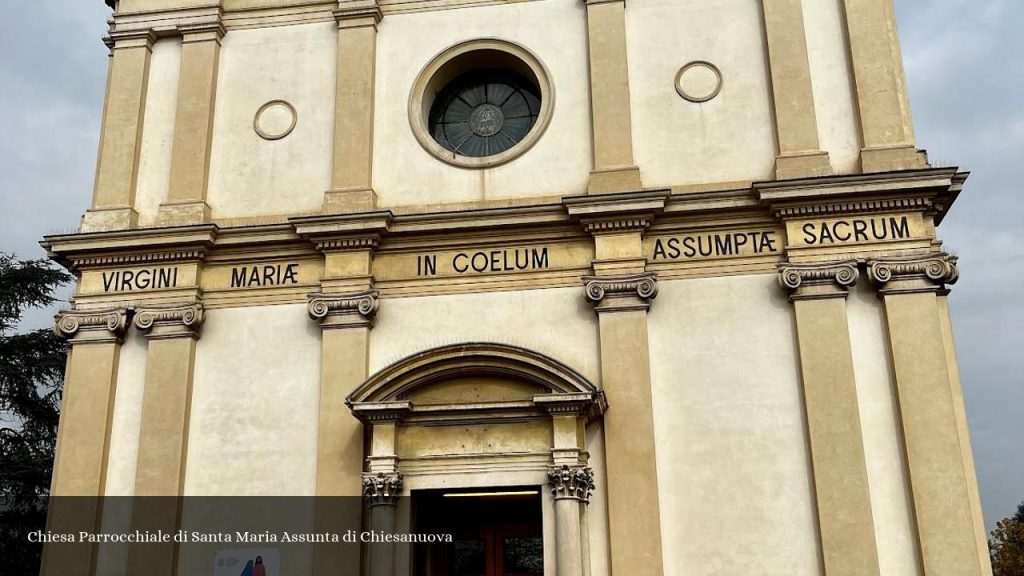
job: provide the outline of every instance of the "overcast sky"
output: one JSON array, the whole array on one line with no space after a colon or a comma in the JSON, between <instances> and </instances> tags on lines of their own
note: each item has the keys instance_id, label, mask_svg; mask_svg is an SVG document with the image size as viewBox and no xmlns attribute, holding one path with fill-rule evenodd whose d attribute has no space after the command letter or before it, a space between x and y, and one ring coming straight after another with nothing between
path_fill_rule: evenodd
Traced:
<instances>
[{"instance_id":1,"label":"overcast sky","mask_svg":"<svg viewBox=\"0 0 1024 576\"><path fill-rule=\"evenodd\" d=\"M987 525L1011 514L1024 496L1024 39L1024 0L895 0L919 146L928 148L933 166L955 165L973 172L964 192L939 230L947 249L960 256L961 278L951 296L961 371ZM100 43L110 13L101 0L37 0L7 3L0 25L0 105L7 127L0 138L0 250L17 252L21 257L43 257L37 242L45 234L71 231L90 202L106 71L107 49ZM38 326L50 323L50 312L31 315L27 323Z\"/></svg>"}]
</instances>

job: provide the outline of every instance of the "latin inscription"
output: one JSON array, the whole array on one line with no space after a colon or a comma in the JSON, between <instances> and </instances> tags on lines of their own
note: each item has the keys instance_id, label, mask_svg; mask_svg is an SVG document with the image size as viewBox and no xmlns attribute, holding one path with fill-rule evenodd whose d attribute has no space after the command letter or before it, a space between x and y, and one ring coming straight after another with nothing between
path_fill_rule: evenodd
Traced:
<instances>
[{"instance_id":1,"label":"latin inscription","mask_svg":"<svg viewBox=\"0 0 1024 576\"><path fill-rule=\"evenodd\" d=\"M814 222L807 222L801 226L802 236L802 242L806 245L824 245L851 242L862 242L907 239L911 238L910 224L906 215L901 217L878 217L866 219L856 219Z\"/></svg>"},{"instance_id":2,"label":"latin inscription","mask_svg":"<svg viewBox=\"0 0 1024 576\"><path fill-rule=\"evenodd\" d=\"M248 288L281 286L298 284L298 263L277 264L242 266L232 267L230 288Z\"/></svg>"},{"instance_id":3,"label":"latin inscription","mask_svg":"<svg viewBox=\"0 0 1024 576\"><path fill-rule=\"evenodd\" d=\"M749 232L730 232L691 234L658 239L654 242L652 261L684 260L738 256L748 256L775 253L779 252L779 242L774 231L753 231Z\"/></svg>"},{"instance_id":4,"label":"latin inscription","mask_svg":"<svg viewBox=\"0 0 1024 576\"><path fill-rule=\"evenodd\" d=\"M513 248L471 252L460 252L452 255L447 263L452 271L459 275L484 274L510 272L543 270L551 268L548 247L538 248L530 248ZM438 255L434 254L417 255L416 276L436 276L438 272Z\"/></svg>"},{"instance_id":5,"label":"latin inscription","mask_svg":"<svg viewBox=\"0 0 1024 576\"><path fill-rule=\"evenodd\" d=\"M177 287L178 277L178 267L160 267L138 270L118 270L102 273L103 292L123 292L139 290L173 288Z\"/></svg>"}]
</instances>

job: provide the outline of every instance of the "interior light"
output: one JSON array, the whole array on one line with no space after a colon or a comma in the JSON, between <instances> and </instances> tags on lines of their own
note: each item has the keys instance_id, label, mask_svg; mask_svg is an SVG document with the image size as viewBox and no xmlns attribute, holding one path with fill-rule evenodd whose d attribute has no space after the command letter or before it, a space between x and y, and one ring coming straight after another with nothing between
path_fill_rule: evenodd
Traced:
<instances>
[{"instance_id":1,"label":"interior light","mask_svg":"<svg viewBox=\"0 0 1024 576\"><path fill-rule=\"evenodd\" d=\"M536 490L526 490L522 491L509 491L487 492L465 492L447 493L443 494L443 497L484 497L507 496L536 495L540 492Z\"/></svg>"}]
</instances>

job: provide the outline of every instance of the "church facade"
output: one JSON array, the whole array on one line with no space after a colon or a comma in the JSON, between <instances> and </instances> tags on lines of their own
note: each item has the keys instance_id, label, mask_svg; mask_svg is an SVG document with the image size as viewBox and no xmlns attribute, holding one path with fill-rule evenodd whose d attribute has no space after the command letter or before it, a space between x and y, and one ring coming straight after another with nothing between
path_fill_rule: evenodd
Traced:
<instances>
[{"instance_id":1,"label":"church facade","mask_svg":"<svg viewBox=\"0 0 1024 576\"><path fill-rule=\"evenodd\" d=\"M93 199L76 232L45 237L49 255L79 277L72 306L57 317L56 329L71 345L52 490L56 497L352 497L366 502L360 525L385 533L449 532L451 543L365 546L341 559L319 551L275 557L281 574L634 576L767 575L957 576L991 574L947 300L959 271L936 231L968 177L956 168L932 166L915 140L891 0L110 0L109 72ZM215 574L214 555L169 544L121 551L90 544L68 555L44 552L43 574ZM106 530L118 521L98 505L49 521ZM189 508L172 507L155 514L156 527L171 533L188 523ZM317 508L305 530L330 532L338 519Z\"/></svg>"}]
</instances>

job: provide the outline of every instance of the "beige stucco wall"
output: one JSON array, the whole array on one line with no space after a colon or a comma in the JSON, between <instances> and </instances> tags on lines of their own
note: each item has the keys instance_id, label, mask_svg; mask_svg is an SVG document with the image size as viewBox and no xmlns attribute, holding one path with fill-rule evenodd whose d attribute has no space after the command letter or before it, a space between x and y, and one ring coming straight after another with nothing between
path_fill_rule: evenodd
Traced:
<instances>
[{"instance_id":1,"label":"beige stucco wall","mask_svg":"<svg viewBox=\"0 0 1024 576\"><path fill-rule=\"evenodd\" d=\"M626 10L627 38L635 156L646 188L683 184L766 179L772 175L776 149L760 2L753 0L720 0L716 2L681 2L674 0L643 0L629 3ZM696 60L706 60L718 66L723 76L722 91L717 97L703 104L690 102L677 95L674 84L676 74L683 65Z\"/></svg>"},{"instance_id":2,"label":"beige stucco wall","mask_svg":"<svg viewBox=\"0 0 1024 576\"><path fill-rule=\"evenodd\" d=\"M389 206L584 193L591 165L589 95L585 13L583 3L573 0L543 0L534 2L386 16L378 30L373 185L382 206ZM410 91L418 74L434 56L450 46L468 39L494 37L514 42L531 51L547 67L555 89L555 106L549 127L532 149L506 165L484 170L470 170L450 166L426 152L414 138L409 122L408 105Z\"/></svg>"},{"instance_id":3,"label":"beige stucco wall","mask_svg":"<svg viewBox=\"0 0 1024 576\"><path fill-rule=\"evenodd\" d=\"M374 372L408 355L438 346L462 342L483 341L516 345L551 356L578 371L596 385L599 381L599 363L597 319L592 306L585 301L581 287L551 289L385 299L381 304L371 336L370 355L370 373Z\"/></svg>"},{"instance_id":4,"label":"beige stucco wall","mask_svg":"<svg viewBox=\"0 0 1024 576\"><path fill-rule=\"evenodd\" d=\"M307 317L304 305L282 305L208 311L201 338L197 344L195 372L185 484L185 495L314 495L320 375L320 328Z\"/></svg>"},{"instance_id":5,"label":"beige stucco wall","mask_svg":"<svg viewBox=\"0 0 1024 576\"><path fill-rule=\"evenodd\" d=\"M817 534L792 312L775 274L662 282L649 319L658 475L666 576L684 575L747 574L790 576L819 574Z\"/></svg>"},{"instance_id":6,"label":"beige stucco wall","mask_svg":"<svg viewBox=\"0 0 1024 576\"><path fill-rule=\"evenodd\" d=\"M311 24L231 31L224 38L220 61L210 174L208 201L216 218L317 212L330 183L334 117L334 90L336 74L336 27L334 23ZM264 103L278 99L287 100L297 111L297 123L293 132L282 140L267 141L259 137L253 129L254 115Z\"/></svg>"},{"instance_id":7,"label":"beige stucco wall","mask_svg":"<svg viewBox=\"0 0 1024 576\"><path fill-rule=\"evenodd\" d=\"M916 550L911 506L912 502L907 483L902 436L900 431L885 321L882 306L873 289L864 282L851 292L848 301L848 318L868 477L881 575L916 576L921 570Z\"/></svg>"},{"instance_id":8,"label":"beige stucco wall","mask_svg":"<svg viewBox=\"0 0 1024 576\"><path fill-rule=\"evenodd\" d=\"M819 142L822 150L829 152L833 170L837 173L851 173L857 171L859 166L860 138L855 109L852 74L850 67L845 28L842 0L803 0L808 55L818 128Z\"/></svg>"},{"instance_id":9,"label":"beige stucco wall","mask_svg":"<svg viewBox=\"0 0 1024 576\"><path fill-rule=\"evenodd\" d=\"M150 71L140 155L136 204L140 225L155 225L159 204L167 200L178 91L178 82L180 74L181 40L176 38L167 38L154 43L150 66Z\"/></svg>"}]
</instances>

